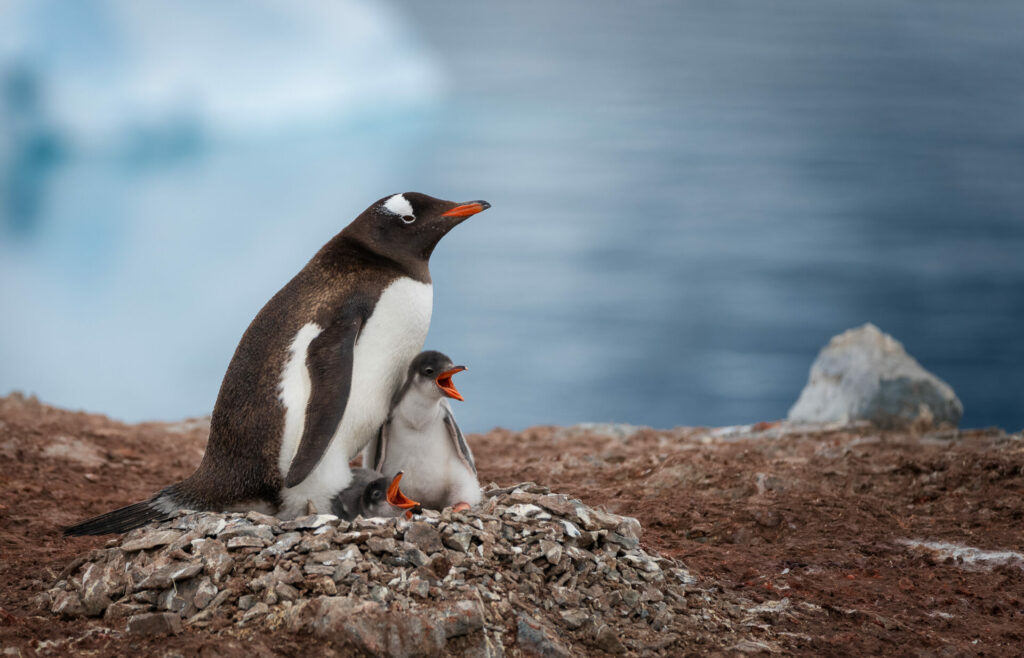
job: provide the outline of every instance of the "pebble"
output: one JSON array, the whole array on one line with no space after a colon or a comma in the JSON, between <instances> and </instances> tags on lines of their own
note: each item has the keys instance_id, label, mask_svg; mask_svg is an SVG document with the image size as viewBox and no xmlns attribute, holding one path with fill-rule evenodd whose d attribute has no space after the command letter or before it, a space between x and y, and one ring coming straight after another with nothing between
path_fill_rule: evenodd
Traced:
<instances>
[{"instance_id":1,"label":"pebble","mask_svg":"<svg viewBox=\"0 0 1024 658\"><path fill-rule=\"evenodd\" d=\"M182 624L180 616L169 612L163 613L150 613L140 614L129 617L127 624L127 630L129 634L142 635L155 635L176 634L182 632Z\"/></svg>"}]
</instances>

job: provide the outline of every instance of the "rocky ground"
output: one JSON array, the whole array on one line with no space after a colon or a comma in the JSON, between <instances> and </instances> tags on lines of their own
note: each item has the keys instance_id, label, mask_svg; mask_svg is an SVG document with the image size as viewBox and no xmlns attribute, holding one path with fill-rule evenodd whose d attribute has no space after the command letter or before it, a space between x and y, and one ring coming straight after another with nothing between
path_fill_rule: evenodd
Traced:
<instances>
[{"instance_id":1,"label":"rocky ground","mask_svg":"<svg viewBox=\"0 0 1024 658\"><path fill-rule=\"evenodd\" d=\"M908 432L766 424L740 428L655 430L603 425L493 432L469 437L484 481L498 483L479 510L376 523L308 519L288 525L259 515L182 516L154 529L117 538L61 538L58 527L139 499L191 471L200 460L207 432L205 421L124 425L97 415L68 412L15 396L0 399L0 650L6 655L89 653L96 655L258 655L440 650L463 655L726 654L767 652L810 655L1024 655L1024 438L995 430Z\"/></svg>"}]
</instances>

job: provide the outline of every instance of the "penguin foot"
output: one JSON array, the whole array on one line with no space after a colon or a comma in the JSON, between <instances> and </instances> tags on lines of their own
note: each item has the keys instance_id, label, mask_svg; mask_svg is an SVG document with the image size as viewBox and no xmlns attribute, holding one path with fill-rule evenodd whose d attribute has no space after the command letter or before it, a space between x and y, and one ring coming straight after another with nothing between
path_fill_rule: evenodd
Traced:
<instances>
[{"instance_id":1,"label":"penguin foot","mask_svg":"<svg viewBox=\"0 0 1024 658\"><path fill-rule=\"evenodd\" d=\"M453 507L453 512L461 512L470 509L471 505L465 502L457 502Z\"/></svg>"}]
</instances>

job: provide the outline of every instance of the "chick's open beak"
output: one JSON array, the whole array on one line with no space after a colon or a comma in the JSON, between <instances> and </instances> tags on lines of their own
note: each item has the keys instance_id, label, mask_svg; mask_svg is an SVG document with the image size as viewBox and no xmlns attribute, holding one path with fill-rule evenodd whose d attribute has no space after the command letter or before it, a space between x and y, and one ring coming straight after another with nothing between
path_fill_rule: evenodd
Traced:
<instances>
[{"instance_id":1,"label":"chick's open beak","mask_svg":"<svg viewBox=\"0 0 1024 658\"><path fill-rule=\"evenodd\" d=\"M404 473L400 471L395 476L387 490L386 499L391 505L398 508L407 510L406 515L407 518L411 517L413 509L419 508L420 504L406 497L399 489L399 483Z\"/></svg>"},{"instance_id":2,"label":"chick's open beak","mask_svg":"<svg viewBox=\"0 0 1024 658\"><path fill-rule=\"evenodd\" d=\"M456 366L451 369L444 372L437 376L435 380L438 386L445 395L460 401L464 401L463 397L456 388L452 380L453 375L468 369L464 366Z\"/></svg>"}]
</instances>

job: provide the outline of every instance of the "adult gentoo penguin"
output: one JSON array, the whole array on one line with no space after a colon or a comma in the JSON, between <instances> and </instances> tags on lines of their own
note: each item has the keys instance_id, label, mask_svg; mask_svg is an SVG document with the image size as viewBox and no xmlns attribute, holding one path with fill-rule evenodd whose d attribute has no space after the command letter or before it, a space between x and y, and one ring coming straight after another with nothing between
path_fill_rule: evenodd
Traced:
<instances>
[{"instance_id":1,"label":"adult gentoo penguin","mask_svg":"<svg viewBox=\"0 0 1024 658\"><path fill-rule=\"evenodd\" d=\"M481 496L474 459L449 405L448 398L464 400L452 381L453 375L467 369L463 366L455 366L450 358L438 351L424 351L410 363L405 383L395 396L389 416L377 436L364 450L363 461L381 473L388 474L404 471L403 487L406 493L425 507L435 509L453 506L459 511L479 503Z\"/></svg>"},{"instance_id":2,"label":"adult gentoo penguin","mask_svg":"<svg viewBox=\"0 0 1024 658\"><path fill-rule=\"evenodd\" d=\"M416 193L390 195L374 203L324 246L295 277L264 305L244 334L225 374L212 415L209 441L201 463L193 475L162 490L151 498L64 529L67 536L121 532L170 516L178 509L227 511L258 510L288 518L303 514L310 500L319 511L330 510L332 498L350 483L349 461L367 444L387 417L391 400L402 384L409 361L422 349L432 313L432 285L427 263L438 241L456 225L489 207L486 201L455 203Z\"/></svg>"}]
</instances>

